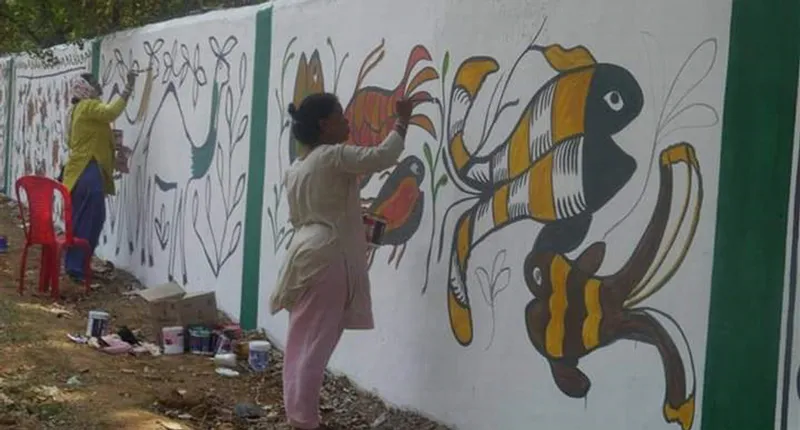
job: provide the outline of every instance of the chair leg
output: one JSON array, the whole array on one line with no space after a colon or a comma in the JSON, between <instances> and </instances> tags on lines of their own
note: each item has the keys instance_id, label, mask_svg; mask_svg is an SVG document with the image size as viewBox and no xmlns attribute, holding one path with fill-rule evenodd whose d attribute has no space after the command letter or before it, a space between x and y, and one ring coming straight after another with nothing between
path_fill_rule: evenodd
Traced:
<instances>
[{"instance_id":1,"label":"chair leg","mask_svg":"<svg viewBox=\"0 0 800 430\"><path fill-rule=\"evenodd\" d=\"M50 290L51 288L50 294L52 298L58 300L61 289L60 285L61 283L61 265L58 263L61 261L61 257L64 253L60 246L56 245L55 249L53 251L53 260L50 266Z\"/></svg>"},{"instance_id":2,"label":"chair leg","mask_svg":"<svg viewBox=\"0 0 800 430\"><path fill-rule=\"evenodd\" d=\"M52 252L52 260L50 266L51 280L51 298L58 300L60 293L60 276L61 272L59 262L63 253L61 248L57 244Z\"/></svg>"},{"instance_id":3,"label":"chair leg","mask_svg":"<svg viewBox=\"0 0 800 430\"><path fill-rule=\"evenodd\" d=\"M26 243L23 250L22 255L22 259L20 267L20 283L18 289L19 294L22 295L24 290L24 285L26 270L26 266L28 250L30 245Z\"/></svg>"},{"instance_id":4,"label":"chair leg","mask_svg":"<svg viewBox=\"0 0 800 430\"><path fill-rule=\"evenodd\" d=\"M51 267L52 251L51 247L46 245L41 245L41 256L39 278L39 283L38 290L41 294L49 290L49 282L52 275L51 275L50 271Z\"/></svg>"}]
</instances>

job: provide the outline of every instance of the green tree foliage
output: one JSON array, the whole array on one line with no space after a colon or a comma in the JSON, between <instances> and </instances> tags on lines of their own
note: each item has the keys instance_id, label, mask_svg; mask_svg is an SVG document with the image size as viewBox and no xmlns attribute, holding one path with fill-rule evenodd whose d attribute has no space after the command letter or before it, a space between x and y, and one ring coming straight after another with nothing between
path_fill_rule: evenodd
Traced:
<instances>
[{"instance_id":1,"label":"green tree foliage","mask_svg":"<svg viewBox=\"0 0 800 430\"><path fill-rule=\"evenodd\" d=\"M0 0L0 55L24 51L48 55L47 48L64 43L76 43L81 44L86 40L116 31L219 8L243 6L267 2L265 0L15 0Z\"/></svg>"}]
</instances>

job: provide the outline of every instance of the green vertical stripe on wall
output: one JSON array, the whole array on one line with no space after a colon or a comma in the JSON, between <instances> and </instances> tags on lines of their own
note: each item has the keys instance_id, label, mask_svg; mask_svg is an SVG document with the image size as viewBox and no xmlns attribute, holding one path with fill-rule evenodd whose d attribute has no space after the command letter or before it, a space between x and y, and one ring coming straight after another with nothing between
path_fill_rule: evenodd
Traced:
<instances>
[{"instance_id":1,"label":"green vertical stripe on wall","mask_svg":"<svg viewBox=\"0 0 800 430\"><path fill-rule=\"evenodd\" d=\"M14 89L15 72L14 69L14 58L12 57L9 62L9 76L5 101L8 105L6 112L5 146L4 150L5 154L4 161L4 178L0 178L3 182L3 190L6 195L12 196L14 192L12 189L15 185L11 183L11 158L13 142L14 111L16 96Z\"/></svg>"},{"instance_id":2,"label":"green vertical stripe on wall","mask_svg":"<svg viewBox=\"0 0 800 430\"><path fill-rule=\"evenodd\" d=\"M253 87L251 116L250 145L243 249L244 255L240 315L240 325L246 329L253 329L257 327L259 296L261 234L265 168L266 146L266 128L268 108L272 26L272 7L257 12L256 20L256 32Z\"/></svg>"},{"instance_id":3,"label":"green vertical stripe on wall","mask_svg":"<svg viewBox=\"0 0 800 430\"><path fill-rule=\"evenodd\" d=\"M101 51L102 37L97 38L92 40L92 55L91 72L94 77L99 80L100 57Z\"/></svg>"},{"instance_id":4,"label":"green vertical stripe on wall","mask_svg":"<svg viewBox=\"0 0 800 430\"><path fill-rule=\"evenodd\" d=\"M774 429L780 339L788 202L790 187L800 39L800 2L777 0L742 0L733 2L729 59L725 100L715 246L702 415L702 430Z\"/></svg>"}]
</instances>

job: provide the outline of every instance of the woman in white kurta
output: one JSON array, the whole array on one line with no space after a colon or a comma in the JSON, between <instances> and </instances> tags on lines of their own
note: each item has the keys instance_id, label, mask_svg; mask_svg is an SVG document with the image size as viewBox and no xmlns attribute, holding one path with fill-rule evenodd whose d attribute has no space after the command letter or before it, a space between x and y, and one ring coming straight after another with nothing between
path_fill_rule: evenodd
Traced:
<instances>
[{"instance_id":1,"label":"woman in white kurta","mask_svg":"<svg viewBox=\"0 0 800 430\"><path fill-rule=\"evenodd\" d=\"M289 423L296 429L320 429L319 398L325 367L345 329L373 329L373 319L366 257L367 245L360 201L359 176L378 172L394 165L404 150L404 140L413 105L407 99L396 102L397 117L395 128L379 146L370 148L343 144L349 137L350 130L341 105L334 94L321 93L307 96L299 106L289 105L289 112L293 120L292 132L301 145L301 156L291 166L283 179L286 188L291 222L295 233L282 267L277 286L271 298L271 311L273 315L285 308L290 313L283 374L285 408Z\"/></svg>"}]
</instances>

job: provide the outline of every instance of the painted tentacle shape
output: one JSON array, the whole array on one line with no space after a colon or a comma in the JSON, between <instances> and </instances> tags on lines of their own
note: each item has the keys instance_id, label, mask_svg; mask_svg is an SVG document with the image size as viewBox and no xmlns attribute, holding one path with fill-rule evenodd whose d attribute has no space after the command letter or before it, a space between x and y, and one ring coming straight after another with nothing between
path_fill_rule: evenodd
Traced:
<instances>
[{"instance_id":1,"label":"painted tentacle shape","mask_svg":"<svg viewBox=\"0 0 800 430\"><path fill-rule=\"evenodd\" d=\"M490 235L518 221L533 220L545 225L536 240L538 244L556 252L569 252L581 244L590 226L592 214L604 206L630 180L637 163L615 143L612 136L630 124L640 114L643 104L643 95L639 84L629 71L617 65L597 62L585 46L565 49L559 45L540 46L533 45L525 51L540 54L557 74L545 83L528 102L510 135L487 155L477 156L485 140L472 152L465 141L464 126L480 89L487 77L500 69L495 60L488 57L471 57L463 63L455 74L448 117L448 155L458 180L473 191L476 202L459 216L455 225L449 265L448 306L451 329L460 345L468 346L473 340L473 322L466 280L468 261L472 250Z\"/></svg>"},{"instance_id":2,"label":"painted tentacle shape","mask_svg":"<svg viewBox=\"0 0 800 430\"><path fill-rule=\"evenodd\" d=\"M659 290L670 280L685 257L695 233L702 203L703 190L699 164L693 147L686 142L663 149L659 158L660 182L656 205L648 225L628 261L615 273L603 277L596 274L604 259L606 243L597 242L589 246L573 261L560 253L533 250L526 258L524 266L526 284L535 298L526 306L525 317L529 338L533 345L549 362L554 380L560 390L570 397L581 398L586 397L591 385L589 378L577 367L579 359L598 349L623 339L646 343L656 348L663 363L665 381L664 418L667 422L676 423L684 430L692 429L695 410L695 377L693 360L687 339L676 322L666 314L654 309L634 306ZM680 217L670 237L665 237L673 198L673 170L678 163L688 166L687 192ZM677 248L678 254L661 278L655 281L655 275L663 270L667 255ZM686 230L683 247L674 247L676 237ZM692 200L694 209L690 222L685 222ZM696 187L692 186L692 177L698 178Z\"/></svg>"}]
</instances>

